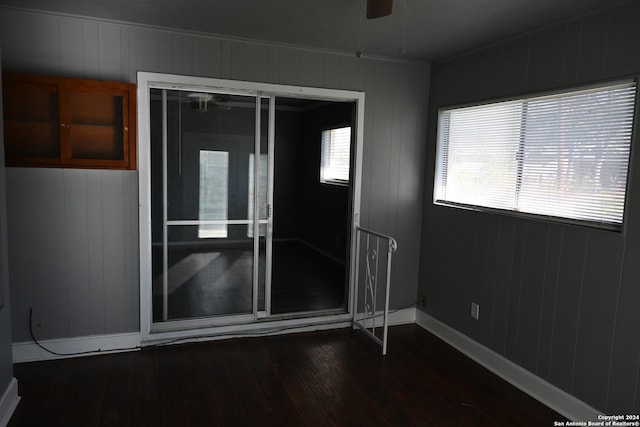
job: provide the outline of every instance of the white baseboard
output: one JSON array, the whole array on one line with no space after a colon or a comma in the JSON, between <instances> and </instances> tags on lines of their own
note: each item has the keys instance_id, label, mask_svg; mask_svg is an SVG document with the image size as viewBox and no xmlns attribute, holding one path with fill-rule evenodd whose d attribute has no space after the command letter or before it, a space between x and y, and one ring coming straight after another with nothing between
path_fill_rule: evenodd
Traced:
<instances>
[{"instance_id":1,"label":"white baseboard","mask_svg":"<svg viewBox=\"0 0 640 427\"><path fill-rule=\"evenodd\" d=\"M50 360L74 357L96 355L116 352L138 350L142 341L140 333L121 334L90 336L39 341L41 345L48 349L62 355L56 355L48 352L33 342L19 342L12 345L14 363L21 363L35 361ZM390 313L389 318L389 325L411 324L416 322L416 308L407 308ZM341 324L315 325L296 328L280 333L310 331L326 329L331 329L351 326L351 321ZM376 318L376 326L382 326L382 316ZM251 334L238 334L239 337ZM230 333L226 338L234 335Z\"/></svg>"},{"instance_id":2,"label":"white baseboard","mask_svg":"<svg viewBox=\"0 0 640 427\"><path fill-rule=\"evenodd\" d=\"M412 324L416 322L416 314L417 310L414 306L410 308L406 308L395 311L391 310L389 317L389 326L397 325Z\"/></svg>"},{"instance_id":3,"label":"white baseboard","mask_svg":"<svg viewBox=\"0 0 640 427\"><path fill-rule=\"evenodd\" d=\"M572 421L596 421L601 412L595 409L566 392L551 384L504 357L418 309L416 315L416 323L489 370L550 408Z\"/></svg>"},{"instance_id":4,"label":"white baseboard","mask_svg":"<svg viewBox=\"0 0 640 427\"><path fill-rule=\"evenodd\" d=\"M87 356L107 353L136 350L140 345L140 333L128 333L126 334L100 335L49 340L40 341L41 345L50 350L62 355L57 355L50 353L43 349L33 342L22 342L14 343L12 347L13 353L13 362L16 363L57 359L82 356ZM80 355L72 353L84 353Z\"/></svg>"},{"instance_id":5,"label":"white baseboard","mask_svg":"<svg viewBox=\"0 0 640 427\"><path fill-rule=\"evenodd\" d=\"M0 427L6 427L8 424L11 417L19 402L20 398L18 394L18 383L16 378L12 378L9 384L3 394L0 400Z\"/></svg>"},{"instance_id":6,"label":"white baseboard","mask_svg":"<svg viewBox=\"0 0 640 427\"><path fill-rule=\"evenodd\" d=\"M389 317L389 326L409 324L412 324L416 322L416 307L401 309L396 311L390 310ZM375 327L382 327L384 319L383 318L383 311L377 311L375 314ZM362 323L362 313L357 313L354 319ZM366 326L369 327L371 321L368 321Z\"/></svg>"}]
</instances>

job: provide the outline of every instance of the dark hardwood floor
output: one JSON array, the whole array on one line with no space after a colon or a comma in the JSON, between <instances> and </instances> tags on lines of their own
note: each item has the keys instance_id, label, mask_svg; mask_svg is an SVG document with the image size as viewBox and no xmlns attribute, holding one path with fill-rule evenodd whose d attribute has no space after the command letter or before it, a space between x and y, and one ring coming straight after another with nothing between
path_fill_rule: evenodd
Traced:
<instances>
[{"instance_id":1,"label":"dark hardwood floor","mask_svg":"<svg viewBox=\"0 0 640 427\"><path fill-rule=\"evenodd\" d=\"M274 242L273 249L272 292L272 313L277 314L327 310L344 308L347 285L345 270L345 266L315 251L309 247L298 241L285 241L281 242Z\"/></svg>"},{"instance_id":2,"label":"dark hardwood floor","mask_svg":"<svg viewBox=\"0 0 640 427\"><path fill-rule=\"evenodd\" d=\"M10 423L9 427L30 426L244 426L248 425L307 426L550 426L562 417L489 372L416 325L405 325L390 328L389 355L382 357L378 348L360 332L347 329L266 337L248 338L150 348L135 352L51 361L18 364L14 367L22 399Z\"/></svg>"}]
</instances>

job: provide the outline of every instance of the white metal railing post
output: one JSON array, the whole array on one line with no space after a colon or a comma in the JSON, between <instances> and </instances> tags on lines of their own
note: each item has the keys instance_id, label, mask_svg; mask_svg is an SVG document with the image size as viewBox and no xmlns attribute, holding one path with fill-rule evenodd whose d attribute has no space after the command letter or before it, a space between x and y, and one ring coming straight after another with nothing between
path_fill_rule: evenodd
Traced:
<instances>
[{"instance_id":1,"label":"white metal railing post","mask_svg":"<svg viewBox=\"0 0 640 427\"><path fill-rule=\"evenodd\" d=\"M357 313L358 305L358 293L359 273L360 267L359 263L360 255L360 244L361 234L358 230L358 227L356 227L356 236L355 269L355 277L354 281L355 285L355 288L353 292L354 297L353 306L353 310L354 320ZM354 321L353 325L353 329L357 329L357 326Z\"/></svg>"},{"instance_id":2,"label":"white metal railing post","mask_svg":"<svg viewBox=\"0 0 640 427\"><path fill-rule=\"evenodd\" d=\"M356 231L356 262L353 329L362 329L372 339L382 346L382 354L387 355L387 341L389 317L390 284L391 278L392 253L397 250L397 243L395 238L357 226ZM387 259L385 283L384 308L382 315L383 319L382 325L383 329L382 338L376 337L376 318L380 316L376 312L378 292L378 275L380 259L380 240L387 240ZM363 308L361 321L358 317L358 294L361 247L361 236L364 232L367 238L366 255L365 285L363 291ZM375 238L375 249L371 248L371 238ZM369 317L371 321L371 326L367 327ZM375 262L373 273L371 262ZM371 299L371 305L369 305L368 299Z\"/></svg>"}]
</instances>

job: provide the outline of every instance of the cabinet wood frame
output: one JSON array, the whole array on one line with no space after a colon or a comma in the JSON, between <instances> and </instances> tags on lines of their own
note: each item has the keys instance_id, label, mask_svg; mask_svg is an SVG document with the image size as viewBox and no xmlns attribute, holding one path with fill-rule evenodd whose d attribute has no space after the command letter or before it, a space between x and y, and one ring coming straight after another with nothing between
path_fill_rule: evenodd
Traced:
<instances>
[{"instance_id":1,"label":"cabinet wood frame","mask_svg":"<svg viewBox=\"0 0 640 427\"><path fill-rule=\"evenodd\" d=\"M15 135L5 129L6 166L55 167L135 170L137 165L136 152L136 84L120 82L23 74L4 73L2 78L4 91L23 88L55 92L57 96L57 122L58 150L55 156L11 155L18 143L11 140ZM99 151L86 158L73 155L71 141L72 126L79 127L83 126L92 127L98 130L102 126L104 133L119 133L119 121L115 125L71 123L69 107L69 96L74 94L102 95L122 97L122 158L117 159L101 157ZM5 125L21 122L11 118L12 109L5 102ZM21 126L47 126L45 122L40 123L27 120ZM92 148L81 144L74 147L90 153ZM119 153L120 147L117 141L112 141L114 151Z\"/></svg>"}]
</instances>

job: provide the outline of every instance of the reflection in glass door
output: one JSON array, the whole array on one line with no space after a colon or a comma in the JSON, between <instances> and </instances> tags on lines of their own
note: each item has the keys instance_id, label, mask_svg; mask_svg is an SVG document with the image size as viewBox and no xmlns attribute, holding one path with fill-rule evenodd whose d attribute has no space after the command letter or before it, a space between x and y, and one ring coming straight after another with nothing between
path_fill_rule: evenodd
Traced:
<instances>
[{"instance_id":1,"label":"reflection in glass door","mask_svg":"<svg viewBox=\"0 0 640 427\"><path fill-rule=\"evenodd\" d=\"M152 324L202 318L232 317L252 321L265 310L265 294L267 239L268 137L268 100L253 96L166 89L150 90L152 261Z\"/></svg>"}]
</instances>

